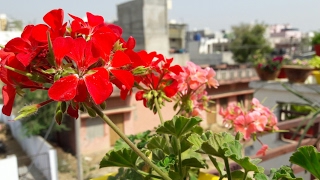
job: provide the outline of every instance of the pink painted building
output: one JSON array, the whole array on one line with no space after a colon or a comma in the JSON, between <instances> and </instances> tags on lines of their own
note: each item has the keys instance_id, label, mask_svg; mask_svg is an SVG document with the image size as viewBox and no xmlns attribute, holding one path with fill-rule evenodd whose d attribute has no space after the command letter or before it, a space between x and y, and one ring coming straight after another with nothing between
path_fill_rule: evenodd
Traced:
<instances>
[{"instance_id":1,"label":"pink painted building","mask_svg":"<svg viewBox=\"0 0 320 180\"><path fill-rule=\"evenodd\" d=\"M160 124L158 115L154 115L152 111L145 107L141 101L136 101L134 94L123 100L119 97L119 92L115 90L112 97L107 100L107 110L104 111L109 117L125 134L129 135L139 133L147 130L151 130ZM218 89L208 89L208 96L216 102L208 107L214 111L219 111L220 107L225 107L230 103L243 101L245 105L248 105L250 100L252 99L254 90L248 87L248 83L253 80L258 80L253 68L237 68L235 69L217 69L217 75L220 85ZM92 119L88 114L84 113L81 116L81 127L80 134L81 150L83 154L102 151L106 151L111 148L119 137L109 126L98 117ZM70 129L69 131L58 133L57 137L60 145L71 152L75 152L74 119L65 119L64 121ZM222 120L218 113L214 114L204 112L202 115L203 120L200 125L206 129L216 123L222 126ZM171 119L176 114L173 110L173 103L166 103L166 106L161 110L165 120Z\"/></svg>"}]
</instances>

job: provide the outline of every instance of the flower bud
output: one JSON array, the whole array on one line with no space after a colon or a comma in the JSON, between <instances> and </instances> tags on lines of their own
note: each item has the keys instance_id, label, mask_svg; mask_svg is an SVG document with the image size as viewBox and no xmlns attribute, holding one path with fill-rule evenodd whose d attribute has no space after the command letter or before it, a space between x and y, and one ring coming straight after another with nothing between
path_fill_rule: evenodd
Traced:
<instances>
[{"instance_id":1,"label":"flower bud","mask_svg":"<svg viewBox=\"0 0 320 180\"><path fill-rule=\"evenodd\" d=\"M104 110L106 107L106 102L104 100L104 102L100 104L100 108Z\"/></svg>"},{"instance_id":2,"label":"flower bud","mask_svg":"<svg viewBox=\"0 0 320 180\"><path fill-rule=\"evenodd\" d=\"M138 75L145 75L149 73L149 68L147 67L141 66L139 66L137 67L132 70L132 74L137 76Z\"/></svg>"},{"instance_id":3,"label":"flower bud","mask_svg":"<svg viewBox=\"0 0 320 180\"><path fill-rule=\"evenodd\" d=\"M58 122L56 123L60 125L62 121L63 117L63 113L60 109L57 113L56 111L55 117L55 121Z\"/></svg>"},{"instance_id":4,"label":"flower bud","mask_svg":"<svg viewBox=\"0 0 320 180\"><path fill-rule=\"evenodd\" d=\"M136 44L136 41L135 40L131 35L128 39L127 43L126 44L126 48L130 49L134 49L134 48Z\"/></svg>"},{"instance_id":5,"label":"flower bud","mask_svg":"<svg viewBox=\"0 0 320 180\"><path fill-rule=\"evenodd\" d=\"M16 120L27 117L36 113L40 106L38 105L40 104L33 104L35 105L31 105L23 107L18 113L20 114L14 119Z\"/></svg>"}]
</instances>

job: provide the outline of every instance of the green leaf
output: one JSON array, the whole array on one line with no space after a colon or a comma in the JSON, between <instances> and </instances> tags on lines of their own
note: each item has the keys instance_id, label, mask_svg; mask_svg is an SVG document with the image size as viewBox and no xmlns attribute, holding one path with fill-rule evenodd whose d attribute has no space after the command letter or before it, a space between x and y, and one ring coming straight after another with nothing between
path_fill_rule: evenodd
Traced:
<instances>
[{"instance_id":1,"label":"green leaf","mask_svg":"<svg viewBox=\"0 0 320 180\"><path fill-rule=\"evenodd\" d=\"M120 150L116 150L118 151L112 150L105 155L100 163L100 168L106 167L110 167L114 166L119 167L132 167L132 168L136 166L136 162L138 158L138 155L131 149L124 149Z\"/></svg>"},{"instance_id":2,"label":"green leaf","mask_svg":"<svg viewBox=\"0 0 320 180\"><path fill-rule=\"evenodd\" d=\"M229 157L230 156L234 155L236 159L237 158L238 159L242 158L242 146L239 141L230 141L232 142L224 143L223 146L224 147L226 151L225 156Z\"/></svg>"},{"instance_id":3,"label":"green leaf","mask_svg":"<svg viewBox=\"0 0 320 180\"><path fill-rule=\"evenodd\" d=\"M193 150L199 150L201 147L204 141L201 137L200 135L194 133L190 135L187 139L193 146L192 147Z\"/></svg>"},{"instance_id":4,"label":"green leaf","mask_svg":"<svg viewBox=\"0 0 320 180\"><path fill-rule=\"evenodd\" d=\"M30 116L34 114L38 111L39 107L39 105L37 104L32 104L34 105L23 106L25 107L21 108L21 109L18 113L20 114L13 120L16 120Z\"/></svg>"},{"instance_id":5,"label":"green leaf","mask_svg":"<svg viewBox=\"0 0 320 180\"><path fill-rule=\"evenodd\" d=\"M205 162L202 160L196 159L198 158L192 157L194 158L186 159L182 160L182 166L194 167L201 168L205 168L206 166Z\"/></svg>"},{"instance_id":6,"label":"green leaf","mask_svg":"<svg viewBox=\"0 0 320 180\"><path fill-rule=\"evenodd\" d=\"M264 173L264 168L260 166L257 166L258 163L262 161L259 159L251 159L248 157L247 156L239 159L236 158L236 155L231 155L229 158L236 162L238 164L244 169L249 172L249 171L253 171L259 173Z\"/></svg>"},{"instance_id":7,"label":"green leaf","mask_svg":"<svg viewBox=\"0 0 320 180\"><path fill-rule=\"evenodd\" d=\"M286 180L302 180L302 178L296 178L294 174L292 169L288 166L282 166L278 169L271 168L273 169L271 169L271 173L270 178L271 176L272 180L279 180L277 179Z\"/></svg>"},{"instance_id":8,"label":"green leaf","mask_svg":"<svg viewBox=\"0 0 320 180\"><path fill-rule=\"evenodd\" d=\"M202 138L205 139L207 139L207 141L203 142L202 147L201 145L201 150L207 154L220 157L223 158L225 157L226 150L227 149L223 148L223 144L226 143L233 141L235 141L234 136L233 136L229 133L224 132L220 133L213 133L208 131L204 133Z\"/></svg>"},{"instance_id":9,"label":"green leaf","mask_svg":"<svg viewBox=\"0 0 320 180\"><path fill-rule=\"evenodd\" d=\"M231 175L232 180L243 180L244 174L245 173L239 170L235 170L237 171L233 171L232 170Z\"/></svg>"},{"instance_id":10,"label":"green leaf","mask_svg":"<svg viewBox=\"0 0 320 180\"><path fill-rule=\"evenodd\" d=\"M255 179L260 180L269 180L269 178L263 173L255 173L254 176Z\"/></svg>"},{"instance_id":11,"label":"green leaf","mask_svg":"<svg viewBox=\"0 0 320 180\"><path fill-rule=\"evenodd\" d=\"M197 124L201 122L201 119L197 117L188 118L181 116L174 116L174 117L171 121L167 121L155 131L160 134L170 134L179 138L183 135L190 132Z\"/></svg>"},{"instance_id":12,"label":"green leaf","mask_svg":"<svg viewBox=\"0 0 320 180\"><path fill-rule=\"evenodd\" d=\"M312 174L318 179L320 179L320 154L316 149L314 146L305 146L298 148L298 150L294 153L293 153L289 161L302 167L308 171Z\"/></svg>"},{"instance_id":13,"label":"green leaf","mask_svg":"<svg viewBox=\"0 0 320 180\"><path fill-rule=\"evenodd\" d=\"M166 139L162 136L155 136L150 139L150 140L147 144L148 149L151 150L156 149L160 149L167 154L170 154L170 151L168 146L167 145Z\"/></svg>"},{"instance_id":14,"label":"green leaf","mask_svg":"<svg viewBox=\"0 0 320 180\"><path fill-rule=\"evenodd\" d=\"M218 170L220 177L226 175L226 172L224 170L224 163L216 161L218 160L212 156L209 156L210 159L217 170Z\"/></svg>"}]
</instances>

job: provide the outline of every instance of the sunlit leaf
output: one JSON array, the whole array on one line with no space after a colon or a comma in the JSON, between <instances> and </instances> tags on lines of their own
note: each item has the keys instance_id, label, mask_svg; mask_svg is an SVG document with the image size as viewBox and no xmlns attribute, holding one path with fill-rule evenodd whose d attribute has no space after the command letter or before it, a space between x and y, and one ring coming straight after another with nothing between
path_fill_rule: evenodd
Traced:
<instances>
[{"instance_id":1,"label":"sunlit leaf","mask_svg":"<svg viewBox=\"0 0 320 180\"><path fill-rule=\"evenodd\" d=\"M100 168L107 167L114 167L112 166L119 167L134 167L136 166L136 162L138 158L138 155L131 149L124 149L120 150L116 150L118 151L112 150L105 155L100 163Z\"/></svg>"}]
</instances>

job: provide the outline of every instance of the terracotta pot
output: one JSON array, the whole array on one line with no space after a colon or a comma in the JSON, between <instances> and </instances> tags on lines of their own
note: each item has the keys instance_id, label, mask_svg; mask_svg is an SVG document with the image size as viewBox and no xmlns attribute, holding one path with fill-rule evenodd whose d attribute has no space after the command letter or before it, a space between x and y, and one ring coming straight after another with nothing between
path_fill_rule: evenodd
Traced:
<instances>
[{"instance_id":1,"label":"terracotta pot","mask_svg":"<svg viewBox=\"0 0 320 180\"><path fill-rule=\"evenodd\" d=\"M277 78L281 79L286 78L287 78L285 71L283 68L281 68L279 74Z\"/></svg>"},{"instance_id":2,"label":"terracotta pot","mask_svg":"<svg viewBox=\"0 0 320 180\"><path fill-rule=\"evenodd\" d=\"M271 80L275 80L278 76L280 72L280 70L274 71L266 71L261 69L257 67L254 69L256 70L258 77L259 75L260 80L265 81Z\"/></svg>"},{"instance_id":3,"label":"terracotta pot","mask_svg":"<svg viewBox=\"0 0 320 180\"><path fill-rule=\"evenodd\" d=\"M292 83L304 83L308 77L311 73L314 68L300 66L292 65L285 65L281 68L284 68L286 74L289 82Z\"/></svg>"},{"instance_id":4,"label":"terracotta pot","mask_svg":"<svg viewBox=\"0 0 320 180\"><path fill-rule=\"evenodd\" d=\"M317 56L320 56L320 44L316 44L315 46L314 44L314 50Z\"/></svg>"}]
</instances>

